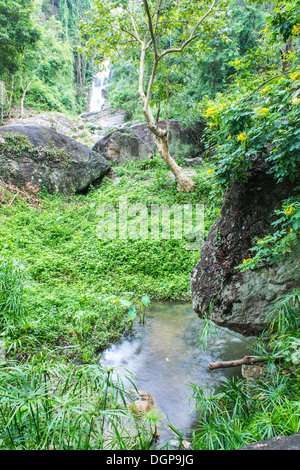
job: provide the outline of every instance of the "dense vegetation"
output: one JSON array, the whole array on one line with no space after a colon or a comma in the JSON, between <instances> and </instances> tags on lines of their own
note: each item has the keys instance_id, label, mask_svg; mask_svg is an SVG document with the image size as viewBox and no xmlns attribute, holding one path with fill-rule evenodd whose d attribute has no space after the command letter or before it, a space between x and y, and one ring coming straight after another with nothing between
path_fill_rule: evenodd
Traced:
<instances>
[{"instance_id":1,"label":"dense vegetation","mask_svg":"<svg viewBox=\"0 0 300 470\"><path fill-rule=\"evenodd\" d=\"M289 252L299 250L300 216L299 185L299 130L300 78L299 63L300 1L268 2L235 0L228 7L223 34L208 38L205 48L191 48L184 57L168 59L151 97L155 110L160 109L160 117L165 117L171 99L170 117L189 123L201 119L207 122L206 136L207 158L204 164L196 168L196 190L190 194L178 193L165 164L158 157L145 162L114 166L116 180L104 179L99 187L90 189L87 195L51 196L42 191L21 192L9 185L0 184L0 327L7 360L1 367L0 449L95 449L112 448L133 449L153 447L152 433L159 414L154 411L145 422L135 420L130 428L125 425L132 416L128 404L132 396L111 372L97 366L98 354L106 347L134 328L132 310L142 298L147 298L189 300L189 275L199 258L199 252L184 250L185 240L102 240L97 237L98 211L99 204L118 204L119 197L127 195L129 202L168 204L189 202L205 204L205 234L208 231L220 207L224 193L235 179L245 182L256 157L267 155L268 170L279 182L288 177L294 185L290 197L274 215L274 231L253 241L253 257L246 259L239 269L254 269L263 262L273 263ZM78 48L78 24L85 10L91 7L91 1L48 1L10 0L0 3L1 46L6 50L1 56L1 105L3 119L25 96L25 104L36 109L80 113L86 104L86 90L93 72L92 62ZM300 358L299 311L300 306L299 291L293 291L272 306L270 328L255 342L251 354L263 358L265 366L263 378L250 384L245 381L226 381L221 389L208 394L197 383L192 386L200 418L193 437L194 449L235 449L249 442L299 431L299 362ZM143 119L137 93L137 71L134 61L119 57L112 65L113 71L109 94L112 107L124 109L128 120ZM168 97L162 88L168 70ZM213 328L208 317L206 326ZM5 48L7 37L11 48ZM176 41L176 32L170 41Z\"/></svg>"},{"instance_id":2,"label":"dense vegetation","mask_svg":"<svg viewBox=\"0 0 300 470\"><path fill-rule=\"evenodd\" d=\"M79 29L79 20L83 17L84 13L92 4L91 0L81 1L61 1L53 2L49 0L13 0L8 2L1 2L0 24L2 29L1 44L1 68L0 72L1 88L1 113L2 119L12 114L17 117L24 112L20 106L23 100L27 108L38 111L42 110L63 112L75 115L86 110L88 89L95 70L92 61L87 59L77 50L80 44Z\"/></svg>"}]
</instances>

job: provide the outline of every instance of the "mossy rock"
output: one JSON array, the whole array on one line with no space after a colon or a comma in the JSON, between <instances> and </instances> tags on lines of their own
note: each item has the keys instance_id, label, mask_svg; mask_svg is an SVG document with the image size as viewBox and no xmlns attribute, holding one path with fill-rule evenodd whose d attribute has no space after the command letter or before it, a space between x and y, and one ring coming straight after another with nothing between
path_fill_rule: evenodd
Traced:
<instances>
[{"instance_id":1,"label":"mossy rock","mask_svg":"<svg viewBox=\"0 0 300 470\"><path fill-rule=\"evenodd\" d=\"M112 165L101 155L93 151L88 147L64 135L57 132L53 129L41 126L17 125L0 127L0 178L6 183L22 187L29 183L39 187L44 187L50 193L60 192L66 194L83 191L91 184L106 175Z\"/></svg>"},{"instance_id":2,"label":"mossy rock","mask_svg":"<svg viewBox=\"0 0 300 470\"><path fill-rule=\"evenodd\" d=\"M232 329L246 335L256 335L261 333L268 325L269 320L268 315L274 302L287 293L298 287L300 282L299 255L299 250L289 254L278 264L270 265L266 264L259 269L242 272L235 267L251 256L251 248L255 239L260 238L274 230L272 223L274 215L274 211L281 208L282 202L292 194L293 184L288 180L278 183L271 174L267 174L261 171L261 166L252 169L247 182L243 185L235 181L226 193L220 213L210 230L206 240L202 247L200 260L192 271L190 277L192 302L195 312L201 317L207 314L211 307L211 319L218 325Z\"/></svg>"}]
</instances>

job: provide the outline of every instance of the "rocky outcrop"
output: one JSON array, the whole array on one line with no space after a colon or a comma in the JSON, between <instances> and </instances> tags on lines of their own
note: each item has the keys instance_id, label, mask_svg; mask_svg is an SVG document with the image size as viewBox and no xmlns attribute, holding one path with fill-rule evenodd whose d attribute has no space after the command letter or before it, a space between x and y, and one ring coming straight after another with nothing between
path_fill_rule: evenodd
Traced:
<instances>
[{"instance_id":1,"label":"rocky outcrop","mask_svg":"<svg viewBox=\"0 0 300 470\"><path fill-rule=\"evenodd\" d=\"M83 191L92 183L104 176L109 171L111 164L101 155L93 151L88 147L64 135L57 132L53 129L41 126L21 125L5 126L0 128L0 177L4 182L21 187L29 183L39 188L44 187L50 193L60 192L66 194Z\"/></svg>"},{"instance_id":2,"label":"rocky outcrop","mask_svg":"<svg viewBox=\"0 0 300 470\"><path fill-rule=\"evenodd\" d=\"M153 134L148 128L146 123L141 123L129 127L115 130L103 137L94 145L93 150L102 154L107 160L117 162L121 164L129 160L142 160L147 159L158 153ZM179 121L169 121L170 139L170 152L173 158L179 157L186 158L197 157L204 149L201 141L201 137L204 126L200 123L191 128L184 128ZM161 120L160 125L165 127L165 122Z\"/></svg>"},{"instance_id":3,"label":"rocky outcrop","mask_svg":"<svg viewBox=\"0 0 300 470\"><path fill-rule=\"evenodd\" d=\"M278 265L266 266L258 271L247 270L243 273L234 268L244 260L252 256L249 250L253 244L253 240L257 235L260 239L271 230L271 218L276 208L280 208L282 199L290 197L292 185L288 182L282 183L276 183L271 175L257 169L250 175L247 183L243 185L235 182L225 196L219 216L211 228L201 251L200 261L192 271L190 279L192 300L194 310L201 316L208 310L212 301L212 320L219 325L235 330L246 335L255 335L262 331L267 325L266 317L272 301L295 287L299 287L300 276L299 267L299 260L294 253L286 259L284 263Z\"/></svg>"}]
</instances>

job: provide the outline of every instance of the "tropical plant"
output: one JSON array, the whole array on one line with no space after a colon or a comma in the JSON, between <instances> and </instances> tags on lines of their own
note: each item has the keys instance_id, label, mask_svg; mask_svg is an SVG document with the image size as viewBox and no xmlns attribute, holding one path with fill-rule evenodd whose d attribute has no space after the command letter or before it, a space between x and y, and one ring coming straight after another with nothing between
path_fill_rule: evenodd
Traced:
<instances>
[{"instance_id":1,"label":"tropical plant","mask_svg":"<svg viewBox=\"0 0 300 470\"><path fill-rule=\"evenodd\" d=\"M187 52L196 41L205 47L205 39L214 35L225 35L220 31L224 23L225 8L228 2L224 0L214 0L209 7L202 0L192 4L188 1L168 3L144 0L142 5L129 1L108 1L102 2L96 1L94 11L90 17L82 26L82 33L87 39L87 46L101 63L104 57L113 59L121 53L124 58L131 61L139 70L138 93L143 104L143 113L148 127L153 134L160 154L176 177L179 191L190 192L194 190L195 182L186 175L170 155L169 147L168 120L165 129L158 123L159 111L155 120L152 109L151 100L155 102L165 101L170 105L172 96L176 93L178 86L176 82L176 66L172 78L169 58Z\"/></svg>"},{"instance_id":2,"label":"tropical plant","mask_svg":"<svg viewBox=\"0 0 300 470\"><path fill-rule=\"evenodd\" d=\"M56 361L54 355L49 353L22 365L8 361L0 370L0 388L1 392L0 415L0 449L52 450L135 449L148 449L152 447L153 436L152 432L157 420L156 416L144 416L144 420L135 420L129 408L136 391L131 374L122 379L116 370L103 368L96 365L77 366ZM124 380L132 384L132 391L124 387Z\"/></svg>"}]
</instances>

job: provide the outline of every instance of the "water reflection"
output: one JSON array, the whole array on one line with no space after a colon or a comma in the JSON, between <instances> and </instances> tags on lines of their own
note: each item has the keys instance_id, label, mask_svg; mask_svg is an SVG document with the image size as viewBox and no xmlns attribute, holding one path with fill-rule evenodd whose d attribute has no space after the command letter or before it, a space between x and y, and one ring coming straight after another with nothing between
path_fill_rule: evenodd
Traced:
<instances>
[{"instance_id":1,"label":"water reflection","mask_svg":"<svg viewBox=\"0 0 300 470\"><path fill-rule=\"evenodd\" d=\"M147 324L138 328L138 333L135 337L127 339L105 351L100 362L110 367L118 367L119 372L127 370L133 372L136 378L135 382L138 388L152 395L157 405L165 416L177 427L182 431L191 427L195 418L191 414L193 410L193 404L191 400L191 388L190 383L195 382L204 387L216 387L222 377L240 374L240 368L223 369L208 371L208 363L220 360L230 360L242 358L247 351L248 347L241 337L236 338L226 329L218 329L218 337L211 336L206 350L199 349L199 338L204 322L197 317L190 304L185 303L157 302L151 304L150 310L147 314Z\"/></svg>"}]
</instances>

